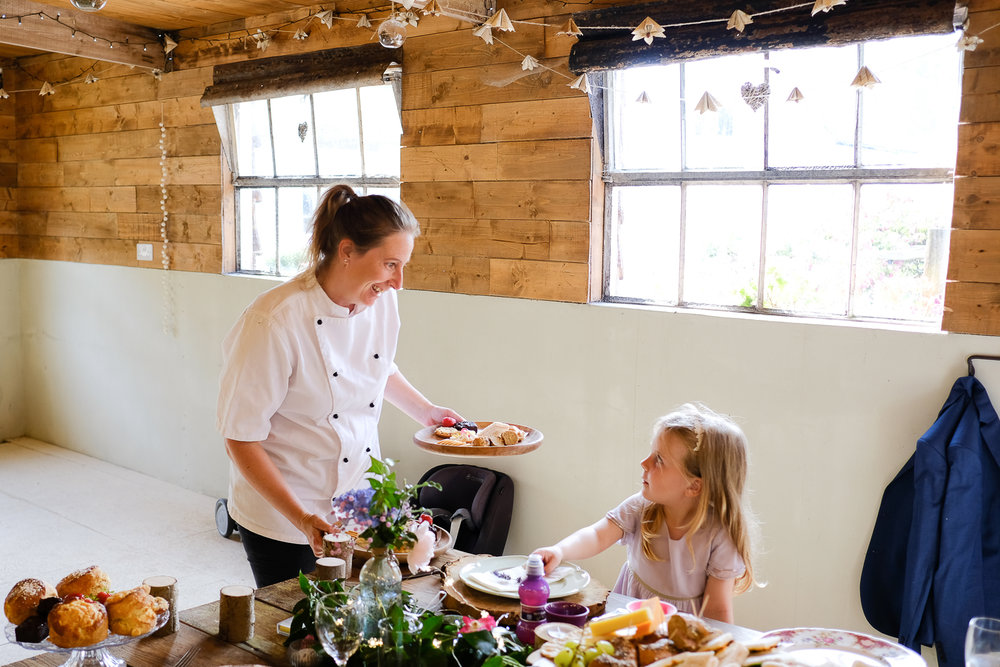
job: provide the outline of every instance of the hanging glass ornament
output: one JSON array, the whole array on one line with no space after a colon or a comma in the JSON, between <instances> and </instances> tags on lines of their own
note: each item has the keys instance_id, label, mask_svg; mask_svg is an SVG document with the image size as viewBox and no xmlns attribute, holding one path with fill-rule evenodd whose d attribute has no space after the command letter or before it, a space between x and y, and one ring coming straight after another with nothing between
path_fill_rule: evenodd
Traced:
<instances>
[{"instance_id":1,"label":"hanging glass ornament","mask_svg":"<svg viewBox=\"0 0 1000 667\"><path fill-rule=\"evenodd\" d=\"M398 19L393 15L382 22L378 29L378 37L381 44L387 48L398 48L402 46L406 38L406 24Z\"/></svg>"},{"instance_id":2,"label":"hanging glass ornament","mask_svg":"<svg viewBox=\"0 0 1000 667\"><path fill-rule=\"evenodd\" d=\"M106 4L107 0L71 0L71 4L76 8L82 11L93 12L101 10Z\"/></svg>"}]
</instances>

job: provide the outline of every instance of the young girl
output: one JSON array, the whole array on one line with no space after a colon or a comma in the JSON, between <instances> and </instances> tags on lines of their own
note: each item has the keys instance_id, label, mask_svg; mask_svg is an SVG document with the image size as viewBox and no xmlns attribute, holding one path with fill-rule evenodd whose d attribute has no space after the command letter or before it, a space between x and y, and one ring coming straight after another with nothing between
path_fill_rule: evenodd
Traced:
<instances>
[{"instance_id":1,"label":"young girl","mask_svg":"<svg viewBox=\"0 0 1000 667\"><path fill-rule=\"evenodd\" d=\"M733 623L732 595L746 591L755 582L750 559L753 518L744 496L747 467L747 442L744 434L733 422L703 406L687 404L659 419L655 425L650 454L642 462L642 488L593 525L578 530L555 545L539 549L548 573L564 559L584 559L599 554L619 540L627 547L627 561L623 566L613 591L640 599L656 596L677 606L679 610L729 623Z\"/></svg>"}]
</instances>

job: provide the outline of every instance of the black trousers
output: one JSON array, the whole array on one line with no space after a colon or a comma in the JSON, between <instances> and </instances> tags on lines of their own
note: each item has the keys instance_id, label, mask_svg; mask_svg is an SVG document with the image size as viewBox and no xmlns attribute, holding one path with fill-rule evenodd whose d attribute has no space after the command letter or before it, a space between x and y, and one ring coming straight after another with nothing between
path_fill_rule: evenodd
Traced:
<instances>
[{"instance_id":1,"label":"black trousers","mask_svg":"<svg viewBox=\"0 0 1000 667\"><path fill-rule=\"evenodd\" d=\"M252 532L239 525L238 531L258 588L299 576L299 572L309 573L316 568L316 558L310 546L288 543L268 538Z\"/></svg>"}]
</instances>

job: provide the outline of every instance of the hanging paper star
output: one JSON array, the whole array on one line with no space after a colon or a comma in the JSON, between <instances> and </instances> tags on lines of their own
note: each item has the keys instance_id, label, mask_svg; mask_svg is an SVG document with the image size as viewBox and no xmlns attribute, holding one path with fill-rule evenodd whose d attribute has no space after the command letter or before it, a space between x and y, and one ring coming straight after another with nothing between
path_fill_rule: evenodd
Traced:
<instances>
[{"instance_id":1,"label":"hanging paper star","mask_svg":"<svg viewBox=\"0 0 1000 667\"><path fill-rule=\"evenodd\" d=\"M5 90L4 88L0 87L0 99L8 99L10 96Z\"/></svg>"},{"instance_id":2,"label":"hanging paper star","mask_svg":"<svg viewBox=\"0 0 1000 667\"><path fill-rule=\"evenodd\" d=\"M481 38L488 44L493 44L492 27L486 24L482 24L478 29L473 32L473 35Z\"/></svg>"},{"instance_id":3,"label":"hanging paper star","mask_svg":"<svg viewBox=\"0 0 1000 667\"><path fill-rule=\"evenodd\" d=\"M415 27L418 25L419 19L418 15L412 11L406 11L397 14L397 19L403 23L407 23Z\"/></svg>"},{"instance_id":4,"label":"hanging paper star","mask_svg":"<svg viewBox=\"0 0 1000 667\"><path fill-rule=\"evenodd\" d=\"M359 19L356 27L363 28L371 28L372 25L367 14L362 14Z\"/></svg>"},{"instance_id":5,"label":"hanging paper star","mask_svg":"<svg viewBox=\"0 0 1000 667\"><path fill-rule=\"evenodd\" d=\"M270 36L264 33L258 29L257 33L253 35L257 48L265 52L270 45L271 41Z\"/></svg>"},{"instance_id":6,"label":"hanging paper star","mask_svg":"<svg viewBox=\"0 0 1000 667\"><path fill-rule=\"evenodd\" d=\"M707 90L702 96L694 108L701 114L703 114L707 111L716 112L723 106Z\"/></svg>"},{"instance_id":7,"label":"hanging paper star","mask_svg":"<svg viewBox=\"0 0 1000 667\"><path fill-rule=\"evenodd\" d=\"M150 71L152 75L155 79L160 80L162 77L162 71L158 69L154 69Z\"/></svg>"},{"instance_id":8,"label":"hanging paper star","mask_svg":"<svg viewBox=\"0 0 1000 667\"><path fill-rule=\"evenodd\" d=\"M652 103L650 99L645 91L642 91L638 98L636 100L637 103L646 104Z\"/></svg>"},{"instance_id":9,"label":"hanging paper star","mask_svg":"<svg viewBox=\"0 0 1000 667\"><path fill-rule=\"evenodd\" d=\"M744 30L746 25L753 23L753 20L751 16L740 10L735 10L729 19L727 25L727 29L734 29L741 34Z\"/></svg>"},{"instance_id":10,"label":"hanging paper star","mask_svg":"<svg viewBox=\"0 0 1000 667\"><path fill-rule=\"evenodd\" d=\"M426 15L439 16L443 14L443 10L437 0L430 0L427 5L426 4L422 11Z\"/></svg>"},{"instance_id":11,"label":"hanging paper star","mask_svg":"<svg viewBox=\"0 0 1000 667\"><path fill-rule=\"evenodd\" d=\"M962 35L956 44L956 48L960 51L974 51L979 44L983 43L984 40L975 35Z\"/></svg>"},{"instance_id":12,"label":"hanging paper star","mask_svg":"<svg viewBox=\"0 0 1000 667\"><path fill-rule=\"evenodd\" d=\"M526 55L521 64L522 70L533 70L539 66L539 61L531 55Z\"/></svg>"},{"instance_id":13,"label":"hanging paper star","mask_svg":"<svg viewBox=\"0 0 1000 667\"><path fill-rule=\"evenodd\" d=\"M178 46L178 44L170 35L164 34L164 52L168 54Z\"/></svg>"},{"instance_id":14,"label":"hanging paper star","mask_svg":"<svg viewBox=\"0 0 1000 667\"><path fill-rule=\"evenodd\" d=\"M805 98L798 87L794 87L791 91L786 101L791 102L798 102Z\"/></svg>"},{"instance_id":15,"label":"hanging paper star","mask_svg":"<svg viewBox=\"0 0 1000 667\"><path fill-rule=\"evenodd\" d=\"M579 76L575 79L570 84L566 84L571 88L580 90L588 94L591 90L586 74Z\"/></svg>"},{"instance_id":16,"label":"hanging paper star","mask_svg":"<svg viewBox=\"0 0 1000 667\"><path fill-rule=\"evenodd\" d=\"M54 87L48 82L43 82L43 83L39 92L39 96L54 95L55 91Z\"/></svg>"},{"instance_id":17,"label":"hanging paper star","mask_svg":"<svg viewBox=\"0 0 1000 667\"><path fill-rule=\"evenodd\" d=\"M333 10L324 10L318 13L314 16L318 19L328 28L332 28L334 17Z\"/></svg>"},{"instance_id":18,"label":"hanging paper star","mask_svg":"<svg viewBox=\"0 0 1000 667\"><path fill-rule=\"evenodd\" d=\"M293 39L300 40L304 40L308 38L309 34L308 32L301 28L296 30L294 36L293 34Z\"/></svg>"},{"instance_id":19,"label":"hanging paper star","mask_svg":"<svg viewBox=\"0 0 1000 667\"><path fill-rule=\"evenodd\" d=\"M810 14L813 16L820 12L829 12L833 7L847 4L847 0L816 0Z\"/></svg>"},{"instance_id":20,"label":"hanging paper star","mask_svg":"<svg viewBox=\"0 0 1000 667\"><path fill-rule=\"evenodd\" d=\"M584 35L571 16L561 31L557 32L557 35L564 35L578 37Z\"/></svg>"},{"instance_id":21,"label":"hanging paper star","mask_svg":"<svg viewBox=\"0 0 1000 667\"><path fill-rule=\"evenodd\" d=\"M511 32L515 30L514 26L504 8L500 10L491 16L485 23L491 27L504 31Z\"/></svg>"},{"instance_id":22,"label":"hanging paper star","mask_svg":"<svg viewBox=\"0 0 1000 667\"><path fill-rule=\"evenodd\" d=\"M867 66L862 66L855 77L851 84L852 87L860 87L869 88L881 82L870 70Z\"/></svg>"},{"instance_id":23,"label":"hanging paper star","mask_svg":"<svg viewBox=\"0 0 1000 667\"><path fill-rule=\"evenodd\" d=\"M654 37L658 37L665 38L666 36L662 27L651 18L647 16L645 20L636 28L632 32L633 38L632 42L640 39L644 40L647 44L651 44Z\"/></svg>"},{"instance_id":24,"label":"hanging paper star","mask_svg":"<svg viewBox=\"0 0 1000 667\"><path fill-rule=\"evenodd\" d=\"M88 73L87 77L85 79L85 84L90 84L94 83L98 81L98 78L93 75L92 73Z\"/></svg>"},{"instance_id":25,"label":"hanging paper star","mask_svg":"<svg viewBox=\"0 0 1000 667\"><path fill-rule=\"evenodd\" d=\"M415 0L400 0L400 4L402 5L405 10L411 10L415 2Z\"/></svg>"}]
</instances>

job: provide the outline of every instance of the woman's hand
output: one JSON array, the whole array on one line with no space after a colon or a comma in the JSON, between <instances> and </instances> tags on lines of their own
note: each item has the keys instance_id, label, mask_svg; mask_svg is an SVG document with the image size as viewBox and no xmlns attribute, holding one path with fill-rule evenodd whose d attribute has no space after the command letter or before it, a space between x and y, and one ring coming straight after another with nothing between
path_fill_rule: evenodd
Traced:
<instances>
[{"instance_id":1,"label":"woman's hand","mask_svg":"<svg viewBox=\"0 0 1000 667\"><path fill-rule=\"evenodd\" d=\"M317 514L313 514L307 513L302 516L296 524L298 529L305 535L314 554L318 558L322 556L323 546L323 538L326 533L333 532L333 527Z\"/></svg>"},{"instance_id":2,"label":"woman's hand","mask_svg":"<svg viewBox=\"0 0 1000 667\"><path fill-rule=\"evenodd\" d=\"M423 420L424 426L439 425L445 417L452 417L456 422L463 421L462 416L449 408L435 405L430 405L425 414Z\"/></svg>"},{"instance_id":3,"label":"woman's hand","mask_svg":"<svg viewBox=\"0 0 1000 667\"><path fill-rule=\"evenodd\" d=\"M550 574L562 562L563 558L562 550L557 546L550 546L537 549L533 552L540 555L543 561L545 574Z\"/></svg>"}]
</instances>

